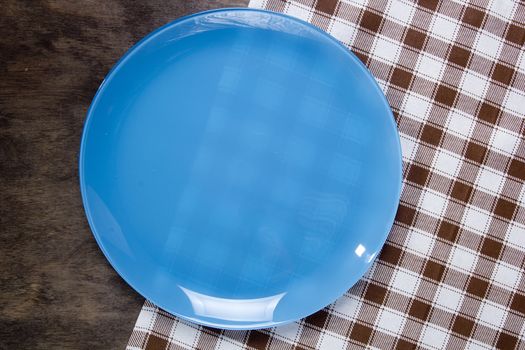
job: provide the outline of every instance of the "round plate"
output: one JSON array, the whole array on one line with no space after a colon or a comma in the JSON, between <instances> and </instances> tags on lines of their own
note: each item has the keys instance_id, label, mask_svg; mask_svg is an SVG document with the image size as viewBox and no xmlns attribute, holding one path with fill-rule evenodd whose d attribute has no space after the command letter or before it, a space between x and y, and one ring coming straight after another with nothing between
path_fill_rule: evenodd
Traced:
<instances>
[{"instance_id":1,"label":"round plate","mask_svg":"<svg viewBox=\"0 0 525 350\"><path fill-rule=\"evenodd\" d=\"M246 9L229 9L196 14L168 24L143 39L120 60L102 84L91 105L84 130L80 158L81 191L87 216L96 240L113 267L139 293L170 313L200 324L227 329L250 329L270 327L300 319L328 305L350 288L364 274L383 245L395 216L401 188L401 156L399 139L391 111L377 83L359 60L332 37L305 22L277 13Z\"/></svg>"}]
</instances>

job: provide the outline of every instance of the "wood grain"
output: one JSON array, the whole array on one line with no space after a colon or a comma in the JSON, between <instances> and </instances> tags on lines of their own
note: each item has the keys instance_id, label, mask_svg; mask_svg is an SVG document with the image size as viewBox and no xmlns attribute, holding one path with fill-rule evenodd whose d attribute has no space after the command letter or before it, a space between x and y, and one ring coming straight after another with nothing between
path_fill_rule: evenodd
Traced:
<instances>
[{"instance_id":1,"label":"wood grain","mask_svg":"<svg viewBox=\"0 0 525 350\"><path fill-rule=\"evenodd\" d=\"M143 301L141 297L122 281L106 261L91 235L83 210L79 190L77 164L82 126L88 106L104 76L121 55L140 38L154 29L183 15L218 7L246 6L248 0L212 1L160 1L56 0L42 1L0 0L0 291L0 349L119 349L125 346Z\"/></svg>"}]
</instances>

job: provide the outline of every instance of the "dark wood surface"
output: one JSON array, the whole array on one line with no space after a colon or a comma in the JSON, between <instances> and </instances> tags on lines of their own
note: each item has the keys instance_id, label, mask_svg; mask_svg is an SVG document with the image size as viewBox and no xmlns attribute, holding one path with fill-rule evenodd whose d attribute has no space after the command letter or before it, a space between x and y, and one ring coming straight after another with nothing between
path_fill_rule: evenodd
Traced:
<instances>
[{"instance_id":1,"label":"dark wood surface","mask_svg":"<svg viewBox=\"0 0 525 350\"><path fill-rule=\"evenodd\" d=\"M204 1L200 0L111 1L107 0L0 0L0 349L123 349L126 344L143 301L110 267L95 242L84 215L79 189L77 163L82 126L88 106L104 76L123 53L138 40L152 30L181 16L211 8L245 6L249 0Z\"/></svg>"}]
</instances>

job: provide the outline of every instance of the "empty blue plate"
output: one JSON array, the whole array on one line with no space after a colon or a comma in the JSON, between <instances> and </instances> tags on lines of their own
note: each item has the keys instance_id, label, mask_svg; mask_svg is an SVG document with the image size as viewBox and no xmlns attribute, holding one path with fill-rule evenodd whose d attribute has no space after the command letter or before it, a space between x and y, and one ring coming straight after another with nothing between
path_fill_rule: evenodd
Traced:
<instances>
[{"instance_id":1,"label":"empty blue plate","mask_svg":"<svg viewBox=\"0 0 525 350\"><path fill-rule=\"evenodd\" d=\"M277 13L245 9L228 9L201 13L175 21L147 36L127 53L107 76L92 102L84 128L80 158L81 189L86 213L96 240L113 267L139 293L170 313L203 325L228 329L250 329L270 327L300 319L332 303L362 277L383 245L395 216L401 188L401 157L399 139L389 106L375 80L359 60L332 37L305 22Z\"/></svg>"}]
</instances>

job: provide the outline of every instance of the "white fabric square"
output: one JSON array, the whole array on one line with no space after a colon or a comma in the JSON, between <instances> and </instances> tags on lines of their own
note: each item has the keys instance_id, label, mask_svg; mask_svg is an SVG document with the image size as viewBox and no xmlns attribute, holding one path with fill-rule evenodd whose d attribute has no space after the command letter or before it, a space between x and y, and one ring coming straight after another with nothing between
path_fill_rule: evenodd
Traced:
<instances>
[{"instance_id":1,"label":"white fabric square","mask_svg":"<svg viewBox=\"0 0 525 350\"><path fill-rule=\"evenodd\" d=\"M140 313L136 322L136 323L135 327L140 328L148 329L153 323L154 319L156 316L155 312L152 310L147 310L143 309Z\"/></svg>"},{"instance_id":2,"label":"white fabric square","mask_svg":"<svg viewBox=\"0 0 525 350\"><path fill-rule=\"evenodd\" d=\"M509 226L507 233L506 240L506 241L511 244L518 247L522 250L525 250L525 226L520 225L520 224L515 223Z\"/></svg>"},{"instance_id":3,"label":"white fabric square","mask_svg":"<svg viewBox=\"0 0 525 350\"><path fill-rule=\"evenodd\" d=\"M413 117L417 120L422 122L426 121L428 117L427 113L431 104L423 96L417 95L413 93L407 93L404 102L403 111Z\"/></svg>"},{"instance_id":4,"label":"white fabric square","mask_svg":"<svg viewBox=\"0 0 525 350\"><path fill-rule=\"evenodd\" d=\"M443 149L440 149L435 157L434 156L433 168L440 172L450 176L451 177L455 177L460 167L461 160L454 154Z\"/></svg>"},{"instance_id":5,"label":"white fabric square","mask_svg":"<svg viewBox=\"0 0 525 350\"><path fill-rule=\"evenodd\" d=\"M438 194L436 191L426 190L421 197L419 205L422 209L432 214L437 217L441 216L444 210L447 203L447 199Z\"/></svg>"},{"instance_id":6,"label":"white fabric square","mask_svg":"<svg viewBox=\"0 0 525 350\"><path fill-rule=\"evenodd\" d=\"M220 338L219 339L217 346L216 344L215 350L240 350L244 348L243 344L237 343L237 344L233 342L232 341L231 339L227 339L223 337L222 337Z\"/></svg>"},{"instance_id":7,"label":"white fabric square","mask_svg":"<svg viewBox=\"0 0 525 350\"><path fill-rule=\"evenodd\" d=\"M173 326L170 338L174 339L178 342L191 346L193 346L196 338L199 331L196 329L183 322L178 322L174 328Z\"/></svg>"},{"instance_id":8,"label":"white fabric square","mask_svg":"<svg viewBox=\"0 0 525 350\"><path fill-rule=\"evenodd\" d=\"M440 286L437 291L435 296L434 303L440 306L453 312L457 312L459 309L464 296L461 291L449 286L445 287L444 286Z\"/></svg>"},{"instance_id":9,"label":"white fabric square","mask_svg":"<svg viewBox=\"0 0 525 350\"><path fill-rule=\"evenodd\" d=\"M516 114L522 118L525 113L525 95L517 90L512 88L507 89L507 94L503 106L506 110L510 110L514 114Z\"/></svg>"},{"instance_id":10,"label":"white fabric square","mask_svg":"<svg viewBox=\"0 0 525 350\"><path fill-rule=\"evenodd\" d=\"M488 212L478 208L474 208L469 206L465 210L463 217L462 222L466 227L471 229L475 233L484 235L488 229L489 223L491 216L492 215Z\"/></svg>"},{"instance_id":11,"label":"white fabric square","mask_svg":"<svg viewBox=\"0 0 525 350\"><path fill-rule=\"evenodd\" d=\"M334 20L329 31L330 34L338 40L348 45L352 43L355 37L356 30L355 27L349 24L345 23L340 20Z\"/></svg>"},{"instance_id":12,"label":"white fabric square","mask_svg":"<svg viewBox=\"0 0 525 350\"><path fill-rule=\"evenodd\" d=\"M338 337L327 332L322 333L322 334L318 344L317 345L317 349L322 350L339 350L346 349L347 343L346 341L341 338Z\"/></svg>"},{"instance_id":13,"label":"white fabric square","mask_svg":"<svg viewBox=\"0 0 525 350\"><path fill-rule=\"evenodd\" d=\"M404 324L406 319L405 315L401 315L395 312L389 310L385 308L381 312L380 316L378 318L376 325L380 328L394 334L398 334L401 330Z\"/></svg>"},{"instance_id":14,"label":"white fabric square","mask_svg":"<svg viewBox=\"0 0 525 350\"><path fill-rule=\"evenodd\" d=\"M450 18L440 15L435 15L431 24L430 32L439 38L447 42L454 41L457 28L457 22L456 22Z\"/></svg>"},{"instance_id":15,"label":"white fabric square","mask_svg":"<svg viewBox=\"0 0 525 350\"><path fill-rule=\"evenodd\" d=\"M305 21L308 21L311 15L311 13L307 8L297 5L293 3L288 3L288 7L286 11L286 14L290 15L290 16L298 18Z\"/></svg>"},{"instance_id":16,"label":"white fabric square","mask_svg":"<svg viewBox=\"0 0 525 350\"><path fill-rule=\"evenodd\" d=\"M517 147L520 140L518 135L510 131L497 127L495 127L493 131L492 138L490 144L499 151L503 151L505 154L512 155Z\"/></svg>"},{"instance_id":17,"label":"white fabric square","mask_svg":"<svg viewBox=\"0 0 525 350\"><path fill-rule=\"evenodd\" d=\"M470 339L468 343L467 342L465 350L491 350L494 348L487 346L487 345L475 340L471 339Z\"/></svg>"},{"instance_id":18,"label":"white fabric square","mask_svg":"<svg viewBox=\"0 0 525 350\"><path fill-rule=\"evenodd\" d=\"M448 331L440 327L436 327L427 325L423 331L420 338L420 342L425 345L432 348L443 349L446 342L448 338Z\"/></svg>"},{"instance_id":19,"label":"white fabric square","mask_svg":"<svg viewBox=\"0 0 525 350\"><path fill-rule=\"evenodd\" d=\"M481 306L478 315L479 320L484 323L490 327L498 329L500 328L503 322L506 315L506 310L504 306L496 304L492 302L488 301L484 301Z\"/></svg>"},{"instance_id":20,"label":"white fabric square","mask_svg":"<svg viewBox=\"0 0 525 350\"><path fill-rule=\"evenodd\" d=\"M455 109L453 109L448 116L448 131L458 134L467 138L470 137L471 133L473 129L474 120L469 116Z\"/></svg>"},{"instance_id":21,"label":"white fabric square","mask_svg":"<svg viewBox=\"0 0 525 350\"><path fill-rule=\"evenodd\" d=\"M443 72L445 64L443 60L428 54L424 53L419 56L416 69L419 75L425 76L425 77L429 78L434 81L440 80Z\"/></svg>"},{"instance_id":22,"label":"white fabric square","mask_svg":"<svg viewBox=\"0 0 525 350\"><path fill-rule=\"evenodd\" d=\"M389 286L402 293L409 296L413 295L415 291L419 284L420 278L409 272L403 269L398 269L395 273L393 280Z\"/></svg>"},{"instance_id":23,"label":"white fabric square","mask_svg":"<svg viewBox=\"0 0 525 350\"><path fill-rule=\"evenodd\" d=\"M375 40L374 46L372 50L372 55L385 61L388 63L396 63L399 55L400 48L399 44L391 41L382 37L378 36Z\"/></svg>"},{"instance_id":24,"label":"white fabric square","mask_svg":"<svg viewBox=\"0 0 525 350\"><path fill-rule=\"evenodd\" d=\"M415 150L417 145L415 141L411 138L408 137L401 133L400 134L400 139L402 151L402 155L406 160L410 161L414 159L415 155Z\"/></svg>"},{"instance_id":25,"label":"white fabric square","mask_svg":"<svg viewBox=\"0 0 525 350\"><path fill-rule=\"evenodd\" d=\"M498 193L504 181L504 174L500 173L486 167L481 167L478 173L478 176L476 181L476 185L494 193Z\"/></svg>"},{"instance_id":26,"label":"white fabric square","mask_svg":"<svg viewBox=\"0 0 525 350\"><path fill-rule=\"evenodd\" d=\"M421 255L426 256L429 254L430 250L434 243L434 240L423 232L415 230L410 230L408 241L406 245L406 248L418 253Z\"/></svg>"},{"instance_id":27,"label":"white fabric square","mask_svg":"<svg viewBox=\"0 0 525 350\"><path fill-rule=\"evenodd\" d=\"M485 31L479 31L475 42L474 47L478 54L485 56L492 60L497 60L499 55L500 50L502 43L501 39Z\"/></svg>"},{"instance_id":28,"label":"white fabric square","mask_svg":"<svg viewBox=\"0 0 525 350\"><path fill-rule=\"evenodd\" d=\"M496 14L506 20L513 17L513 16L517 2L512 1L492 0L489 6L489 11L493 13L494 14Z\"/></svg>"},{"instance_id":29,"label":"white fabric square","mask_svg":"<svg viewBox=\"0 0 525 350\"><path fill-rule=\"evenodd\" d=\"M265 0L250 0L249 6L253 8L262 8L265 2Z\"/></svg>"},{"instance_id":30,"label":"white fabric square","mask_svg":"<svg viewBox=\"0 0 525 350\"><path fill-rule=\"evenodd\" d=\"M483 98L485 94L488 83L487 79L472 71L466 70L463 74L462 82L460 86L463 91L472 96L478 98Z\"/></svg>"},{"instance_id":31,"label":"white fabric square","mask_svg":"<svg viewBox=\"0 0 525 350\"><path fill-rule=\"evenodd\" d=\"M355 316L360 307L361 303L360 300L350 295L350 296L345 294L336 301L334 305L334 312L342 314L346 318L351 319Z\"/></svg>"},{"instance_id":32,"label":"white fabric square","mask_svg":"<svg viewBox=\"0 0 525 350\"><path fill-rule=\"evenodd\" d=\"M412 18L415 9L413 5L408 4L403 1L398 0L394 0L390 2L390 6L386 14L391 17L401 22L405 25L409 24Z\"/></svg>"},{"instance_id":33,"label":"white fabric square","mask_svg":"<svg viewBox=\"0 0 525 350\"><path fill-rule=\"evenodd\" d=\"M465 271L470 272L474 267L478 259L478 255L474 252L468 249L459 247L461 246L455 246L452 251L449 258L449 264L456 269Z\"/></svg>"},{"instance_id":34,"label":"white fabric square","mask_svg":"<svg viewBox=\"0 0 525 350\"><path fill-rule=\"evenodd\" d=\"M275 335L276 335L280 337L291 341L294 342L299 334L302 327L300 323L298 322L294 322L289 324L277 327L274 328Z\"/></svg>"},{"instance_id":35,"label":"white fabric square","mask_svg":"<svg viewBox=\"0 0 525 350\"><path fill-rule=\"evenodd\" d=\"M520 271L514 267L504 262L500 261L499 260L498 264L494 270L492 277L492 279L498 283L503 285L508 288L512 290L516 287L519 282L521 275Z\"/></svg>"}]
</instances>

